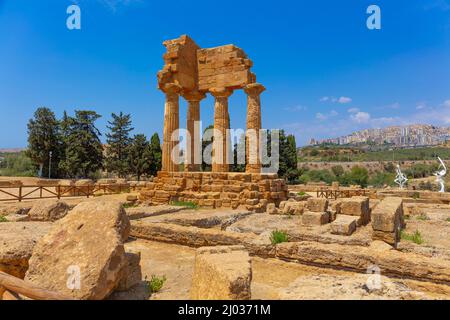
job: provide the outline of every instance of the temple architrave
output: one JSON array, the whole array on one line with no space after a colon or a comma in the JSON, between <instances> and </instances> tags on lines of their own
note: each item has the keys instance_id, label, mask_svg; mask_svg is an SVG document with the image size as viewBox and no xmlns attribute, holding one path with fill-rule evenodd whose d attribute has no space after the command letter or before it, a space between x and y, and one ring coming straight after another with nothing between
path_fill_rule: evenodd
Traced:
<instances>
[{"instance_id":1,"label":"temple architrave","mask_svg":"<svg viewBox=\"0 0 450 320\"><path fill-rule=\"evenodd\" d=\"M231 207L236 208L240 205L245 205L250 209L259 211L265 210L266 204L285 200L287 195L287 187L282 179L278 179L276 174L261 173L261 163L259 159L260 147L258 138L261 127L261 104L260 95L265 90L264 86L256 82L256 76L251 71L252 63L243 50L233 45L227 45L205 49L200 48L190 37L184 35L176 39L163 42L167 50L163 57L165 64L162 70L158 72L158 87L165 93L164 125L162 155L162 169L149 187L141 193L141 199L157 203L168 203L172 201L191 201L207 207ZM227 134L230 124L228 100L235 90L243 89L247 96L247 110L246 169L245 173L230 173L227 159L232 159L231 139ZM195 130L195 124L200 121L200 104L209 92L214 98L214 131L212 151L212 172L201 172L201 138L199 130ZM180 96L188 102L186 129L189 134L186 143L184 171L180 173L180 165L174 162L172 155L179 152L177 139L173 139L173 135L180 128L179 117L179 102Z\"/></svg>"}]
</instances>

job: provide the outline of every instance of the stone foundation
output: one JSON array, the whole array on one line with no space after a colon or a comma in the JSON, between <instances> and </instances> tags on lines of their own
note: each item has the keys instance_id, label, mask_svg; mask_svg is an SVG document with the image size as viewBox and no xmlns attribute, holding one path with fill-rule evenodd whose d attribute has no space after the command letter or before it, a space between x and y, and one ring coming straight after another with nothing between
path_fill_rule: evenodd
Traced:
<instances>
[{"instance_id":1,"label":"stone foundation","mask_svg":"<svg viewBox=\"0 0 450 320\"><path fill-rule=\"evenodd\" d=\"M223 207L229 207L235 209L243 205L247 210L251 210L260 212L265 211L268 203L275 203L277 206L282 201L286 200L288 196L288 189L283 179L278 179L277 174L237 173L195 172L164 172L160 171L152 183L148 183L146 188L140 192L140 200L158 204L165 204L175 201L189 201L204 207L216 208Z\"/></svg>"}]
</instances>

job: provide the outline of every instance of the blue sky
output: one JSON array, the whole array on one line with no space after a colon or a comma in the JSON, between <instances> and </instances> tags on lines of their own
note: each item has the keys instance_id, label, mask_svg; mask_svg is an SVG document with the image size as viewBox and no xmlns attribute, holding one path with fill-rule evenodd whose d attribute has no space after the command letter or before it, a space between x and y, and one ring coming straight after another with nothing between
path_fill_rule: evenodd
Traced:
<instances>
[{"instance_id":1,"label":"blue sky","mask_svg":"<svg viewBox=\"0 0 450 320\"><path fill-rule=\"evenodd\" d=\"M24 147L27 143L26 123L38 106L51 107L59 118L66 109L70 114L76 109L92 109L103 115L97 125L103 132L112 111L131 113L136 133L145 133L148 137L154 132L162 132L164 96L157 88L156 73L162 67L163 41L187 33L203 48L232 43L244 49L254 63L253 69L258 79L268 90L262 94L263 128L283 128L296 135L299 145L308 142L310 138L323 138L346 134L362 128L412 123L427 123L450 126L450 0L405 1L401 0L293 1L193 1L97 0L45 0L37 1L15 0L0 0L0 148ZM243 92L236 91L230 99L231 127L245 128L246 97ZM374 3L381 8L382 30L369 30L366 26L366 8ZM74 3L81 7L81 30L66 29L67 7ZM209 96L202 104L201 116L205 126L213 122L213 99ZM180 124L185 124L186 104L182 100Z\"/></svg>"}]
</instances>

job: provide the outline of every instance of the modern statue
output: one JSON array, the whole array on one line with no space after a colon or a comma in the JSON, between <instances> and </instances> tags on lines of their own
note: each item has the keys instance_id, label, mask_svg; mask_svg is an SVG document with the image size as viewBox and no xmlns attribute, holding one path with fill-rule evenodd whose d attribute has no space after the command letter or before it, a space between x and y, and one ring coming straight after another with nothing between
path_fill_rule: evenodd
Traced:
<instances>
[{"instance_id":1,"label":"modern statue","mask_svg":"<svg viewBox=\"0 0 450 320\"><path fill-rule=\"evenodd\" d=\"M436 180L440 185L441 189L438 191L442 193L445 192L445 186L444 179L443 179L447 172L447 169L444 162L443 161L439 156L438 159L440 163L440 165L437 172L434 173L435 177L436 175ZM442 166L442 170L440 170L441 168Z\"/></svg>"},{"instance_id":2,"label":"modern statue","mask_svg":"<svg viewBox=\"0 0 450 320\"><path fill-rule=\"evenodd\" d=\"M397 170L396 168L397 175L395 180L394 180L399 186L401 190L402 188L403 190L404 186L408 180L406 176L402 173L400 166L400 165L397 164Z\"/></svg>"}]
</instances>

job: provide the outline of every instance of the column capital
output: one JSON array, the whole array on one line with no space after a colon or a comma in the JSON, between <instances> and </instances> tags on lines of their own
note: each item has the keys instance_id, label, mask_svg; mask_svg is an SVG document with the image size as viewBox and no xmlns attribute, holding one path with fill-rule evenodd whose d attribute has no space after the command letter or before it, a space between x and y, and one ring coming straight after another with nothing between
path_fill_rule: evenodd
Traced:
<instances>
[{"instance_id":1,"label":"column capital","mask_svg":"<svg viewBox=\"0 0 450 320\"><path fill-rule=\"evenodd\" d=\"M198 91L191 91L193 92L188 92L183 94L184 99L188 101L200 101L206 98L206 94Z\"/></svg>"},{"instance_id":2,"label":"column capital","mask_svg":"<svg viewBox=\"0 0 450 320\"><path fill-rule=\"evenodd\" d=\"M228 98L233 92L233 90L226 88L212 88L208 91L216 98Z\"/></svg>"},{"instance_id":3,"label":"column capital","mask_svg":"<svg viewBox=\"0 0 450 320\"><path fill-rule=\"evenodd\" d=\"M258 95L265 91L265 88L262 84L258 83L253 83L244 87L244 90L246 94L251 95Z\"/></svg>"},{"instance_id":4,"label":"column capital","mask_svg":"<svg viewBox=\"0 0 450 320\"><path fill-rule=\"evenodd\" d=\"M181 91L181 86L177 85L179 84L171 83L166 83L168 84L164 84L161 89L164 93L169 94L179 94Z\"/></svg>"}]
</instances>

